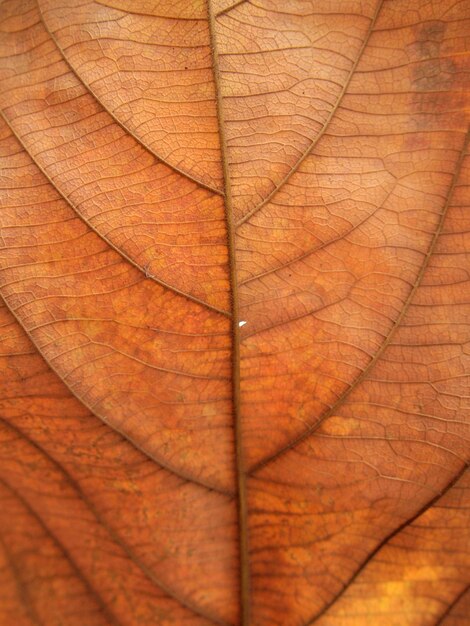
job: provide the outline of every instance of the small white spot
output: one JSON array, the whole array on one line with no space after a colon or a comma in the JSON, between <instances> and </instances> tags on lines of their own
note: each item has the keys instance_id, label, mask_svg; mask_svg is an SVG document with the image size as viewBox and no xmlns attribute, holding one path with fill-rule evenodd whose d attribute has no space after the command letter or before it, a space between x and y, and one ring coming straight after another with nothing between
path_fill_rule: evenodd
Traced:
<instances>
[{"instance_id":1,"label":"small white spot","mask_svg":"<svg viewBox=\"0 0 470 626\"><path fill-rule=\"evenodd\" d=\"M243 320L239 322L239 327L240 327L244 326L247 322L248 321Z\"/></svg>"}]
</instances>

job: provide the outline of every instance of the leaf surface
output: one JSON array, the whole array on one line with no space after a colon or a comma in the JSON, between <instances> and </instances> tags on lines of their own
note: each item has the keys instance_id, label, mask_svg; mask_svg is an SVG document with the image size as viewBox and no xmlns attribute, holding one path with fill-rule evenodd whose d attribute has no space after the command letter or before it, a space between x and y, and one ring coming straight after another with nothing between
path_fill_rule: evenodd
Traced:
<instances>
[{"instance_id":1,"label":"leaf surface","mask_svg":"<svg viewBox=\"0 0 470 626\"><path fill-rule=\"evenodd\" d=\"M470 580L469 523L470 358L469 11L465 3L421 1L411 10L404 0L327 2L245 0L237 1L95 0L4 0L0 5L0 293L1 297L0 530L1 624L62 626L219 625L265 626L464 625Z\"/></svg>"}]
</instances>

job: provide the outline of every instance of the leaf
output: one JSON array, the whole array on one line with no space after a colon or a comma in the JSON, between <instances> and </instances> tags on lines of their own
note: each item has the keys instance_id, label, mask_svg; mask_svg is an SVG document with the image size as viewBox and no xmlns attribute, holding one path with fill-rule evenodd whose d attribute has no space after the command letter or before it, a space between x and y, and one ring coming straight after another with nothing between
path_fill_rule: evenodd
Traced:
<instances>
[{"instance_id":1,"label":"leaf","mask_svg":"<svg viewBox=\"0 0 470 626\"><path fill-rule=\"evenodd\" d=\"M2 0L0 22L0 296L0 399L0 624L23 626L211 626L464 626L470 585L469 518L470 363L469 70L468 34L470 13L466 3L394 0L315 3L298 0L191 0L74 0Z\"/></svg>"}]
</instances>

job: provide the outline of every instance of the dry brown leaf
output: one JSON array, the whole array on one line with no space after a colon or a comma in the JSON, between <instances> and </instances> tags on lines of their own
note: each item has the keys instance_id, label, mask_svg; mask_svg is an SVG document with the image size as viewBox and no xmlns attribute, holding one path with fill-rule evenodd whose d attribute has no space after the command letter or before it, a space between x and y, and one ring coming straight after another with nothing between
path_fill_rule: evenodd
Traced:
<instances>
[{"instance_id":1,"label":"dry brown leaf","mask_svg":"<svg viewBox=\"0 0 470 626\"><path fill-rule=\"evenodd\" d=\"M470 254L469 120L470 106L470 3L453 0L236 0L3 0L0 4L0 329L0 625L7 626L460 626L468 625L470 572Z\"/></svg>"}]
</instances>

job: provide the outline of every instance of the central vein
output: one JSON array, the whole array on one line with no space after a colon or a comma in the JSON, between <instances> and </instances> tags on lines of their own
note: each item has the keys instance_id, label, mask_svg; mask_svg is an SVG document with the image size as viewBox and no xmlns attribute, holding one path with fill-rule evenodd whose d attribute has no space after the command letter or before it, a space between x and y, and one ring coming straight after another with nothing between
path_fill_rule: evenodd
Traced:
<instances>
[{"instance_id":1,"label":"central vein","mask_svg":"<svg viewBox=\"0 0 470 626\"><path fill-rule=\"evenodd\" d=\"M246 474L244 467L242 440L240 406L240 334L235 239L235 224L233 218L231 184L228 163L225 129L216 36L215 29L215 18L211 5L211 0L207 0L209 19L209 26L216 97L217 111L225 194L225 206L228 240L232 309L232 400L235 436L235 455L238 501L239 550L240 558L240 584L241 626L249 626L250 620L248 543L247 538Z\"/></svg>"}]
</instances>

